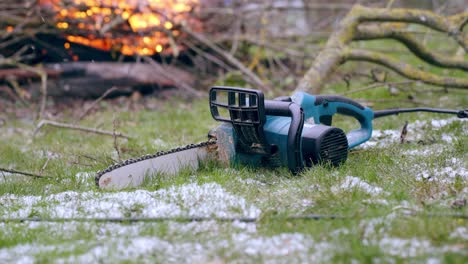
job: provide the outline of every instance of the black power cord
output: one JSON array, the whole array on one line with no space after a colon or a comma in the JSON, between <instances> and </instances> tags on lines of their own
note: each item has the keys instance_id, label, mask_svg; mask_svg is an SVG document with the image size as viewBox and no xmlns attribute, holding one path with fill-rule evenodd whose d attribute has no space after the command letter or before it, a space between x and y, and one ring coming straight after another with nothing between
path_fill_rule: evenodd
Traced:
<instances>
[{"instance_id":1,"label":"black power cord","mask_svg":"<svg viewBox=\"0 0 468 264\"><path fill-rule=\"evenodd\" d=\"M420 108L401 108L389 109L374 111L374 119L386 116L393 115L397 115L401 113L416 112L426 112L437 113L450 114L457 115L458 118L467 118L468 116L468 109L462 110L443 109L419 107Z\"/></svg>"}]
</instances>

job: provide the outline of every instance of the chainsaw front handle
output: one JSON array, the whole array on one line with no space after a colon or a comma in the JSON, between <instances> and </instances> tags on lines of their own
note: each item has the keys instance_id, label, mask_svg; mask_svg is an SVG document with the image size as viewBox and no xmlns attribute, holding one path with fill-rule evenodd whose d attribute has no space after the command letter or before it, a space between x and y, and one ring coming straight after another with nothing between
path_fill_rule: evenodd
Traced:
<instances>
[{"instance_id":1,"label":"chainsaw front handle","mask_svg":"<svg viewBox=\"0 0 468 264\"><path fill-rule=\"evenodd\" d=\"M291 117L291 121L288 132L287 146L287 150L288 168L293 174L297 174L303 170L304 166L302 154L301 149L302 151L302 132L304 124L304 113L302 108L297 104L293 102L288 102L276 100L265 100L265 111L266 115L277 116Z\"/></svg>"}]
</instances>

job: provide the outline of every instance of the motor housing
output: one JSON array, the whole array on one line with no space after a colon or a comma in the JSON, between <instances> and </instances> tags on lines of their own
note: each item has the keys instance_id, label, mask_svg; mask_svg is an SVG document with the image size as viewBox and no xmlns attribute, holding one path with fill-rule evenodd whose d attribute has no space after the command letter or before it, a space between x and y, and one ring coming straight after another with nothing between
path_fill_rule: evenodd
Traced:
<instances>
[{"instance_id":1,"label":"motor housing","mask_svg":"<svg viewBox=\"0 0 468 264\"><path fill-rule=\"evenodd\" d=\"M306 167L311 167L317 164L329 164L333 166L339 166L347 160L348 152L348 143L346 135L343 130L336 127L323 125L315 125L305 124L302 135L302 155Z\"/></svg>"}]
</instances>

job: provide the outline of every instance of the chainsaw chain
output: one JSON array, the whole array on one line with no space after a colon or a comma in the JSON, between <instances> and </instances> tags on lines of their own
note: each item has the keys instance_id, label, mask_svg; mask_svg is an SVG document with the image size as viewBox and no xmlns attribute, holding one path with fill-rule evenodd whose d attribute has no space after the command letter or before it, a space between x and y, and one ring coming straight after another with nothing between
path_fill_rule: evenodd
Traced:
<instances>
[{"instance_id":1,"label":"chainsaw chain","mask_svg":"<svg viewBox=\"0 0 468 264\"><path fill-rule=\"evenodd\" d=\"M190 149L202 147L211 145L216 144L216 139L212 138L208 140L203 142L191 144L184 146L178 147L165 151L159 151L154 154L148 154L135 158L128 159L114 164L101 171L98 171L95 178L96 186L100 187L99 186L99 181L102 176L106 173L110 172L121 167L149 159L157 158L166 155Z\"/></svg>"}]
</instances>

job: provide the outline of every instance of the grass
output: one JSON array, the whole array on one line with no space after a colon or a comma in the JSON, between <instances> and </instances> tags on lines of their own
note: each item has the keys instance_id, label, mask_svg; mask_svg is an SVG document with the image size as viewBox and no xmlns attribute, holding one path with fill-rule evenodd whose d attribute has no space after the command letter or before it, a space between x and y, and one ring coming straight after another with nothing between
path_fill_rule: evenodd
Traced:
<instances>
[{"instance_id":1,"label":"grass","mask_svg":"<svg viewBox=\"0 0 468 264\"><path fill-rule=\"evenodd\" d=\"M430 262L465 263L467 258L467 220L449 215L468 213L467 205L454 207L452 203L465 199L468 194L467 157L467 121L455 121L439 127L431 124L431 120L448 119L445 115L411 114L375 120L374 129L399 131L407 120L410 124L407 144L399 144L399 138L384 137L372 139L377 145L351 150L347 162L339 168L313 167L295 178L285 169L251 168L239 165L229 169L216 162L205 163L197 172L185 171L173 177L163 176L146 181L141 188L115 192L100 191L94 186L93 173L106 167L118 158L113 138L51 127L44 128L33 138L34 122L27 118L21 119L2 113L6 122L0 129L0 167L38 173L48 160L44 173L53 179L36 179L0 173L0 217L52 217L69 212L78 217L125 216L169 215L184 216L202 212L209 216L224 214L229 217L259 216L258 223L193 222L117 223L69 222L58 223L0 222L0 259L11 262L32 260L39 263L62 262L152 263L157 262L335 262ZM111 130L116 119L117 130L131 136L129 140L119 140L118 145L123 159L204 140L208 131L218 124L211 119L206 100L190 102L166 101L155 98L144 98L159 107L155 110L128 111L119 101L101 103L99 110L77 124ZM467 99L466 92L417 92L424 89L416 86L392 96L386 89L376 89L351 95L356 98L389 100L376 108L409 106L401 101L414 93L419 100L431 105L450 108L466 108ZM346 218L333 220L290 220L288 216L304 214L335 214ZM348 131L354 127L356 123L341 117L336 124ZM80 109L71 109L60 117L61 121L74 122L74 112ZM347 89L335 84L324 93L340 93ZM446 215L438 217L426 214Z\"/></svg>"}]
</instances>

